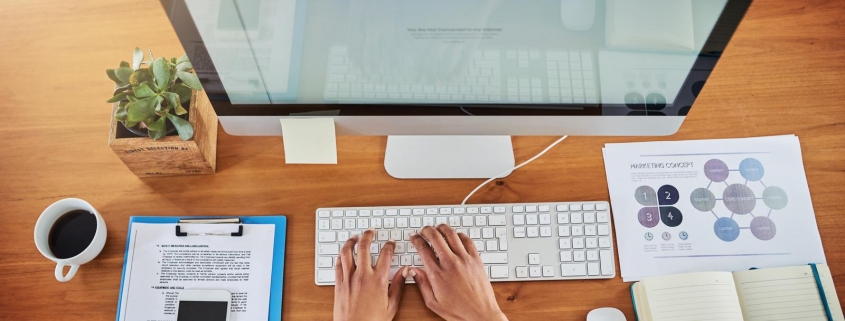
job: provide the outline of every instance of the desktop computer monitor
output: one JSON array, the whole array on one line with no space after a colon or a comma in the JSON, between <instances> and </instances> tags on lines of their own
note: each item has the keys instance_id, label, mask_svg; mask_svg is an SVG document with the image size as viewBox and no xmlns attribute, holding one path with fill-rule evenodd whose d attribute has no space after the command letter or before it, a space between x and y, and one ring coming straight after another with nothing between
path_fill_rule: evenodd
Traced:
<instances>
[{"instance_id":1,"label":"desktop computer monitor","mask_svg":"<svg viewBox=\"0 0 845 321\"><path fill-rule=\"evenodd\" d=\"M751 0L352 0L161 0L163 5L226 132L234 135L281 135L280 117L333 117L339 135L390 135L386 160L387 171L398 177L487 177L514 163L509 135L670 135L678 130L750 4ZM443 137L434 135L473 135Z\"/></svg>"}]
</instances>

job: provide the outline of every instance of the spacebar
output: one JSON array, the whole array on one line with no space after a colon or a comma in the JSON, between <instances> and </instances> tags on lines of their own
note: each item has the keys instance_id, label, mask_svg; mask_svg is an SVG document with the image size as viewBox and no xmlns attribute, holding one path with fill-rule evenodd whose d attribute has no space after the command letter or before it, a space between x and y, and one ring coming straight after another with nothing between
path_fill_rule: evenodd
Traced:
<instances>
[{"instance_id":1,"label":"spacebar","mask_svg":"<svg viewBox=\"0 0 845 321\"><path fill-rule=\"evenodd\" d=\"M507 253L480 253L481 258L484 264L499 264L508 263L508 260Z\"/></svg>"}]
</instances>

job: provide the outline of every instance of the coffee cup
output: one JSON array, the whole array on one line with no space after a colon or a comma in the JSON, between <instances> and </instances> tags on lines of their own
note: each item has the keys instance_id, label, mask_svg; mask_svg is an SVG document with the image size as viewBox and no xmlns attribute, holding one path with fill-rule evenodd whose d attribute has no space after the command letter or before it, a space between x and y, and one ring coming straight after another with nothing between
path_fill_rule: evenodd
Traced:
<instances>
[{"instance_id":1,"label":"coffee cup","mask_svg":"<svg viewBox=\"0 0 845 321\"><path fill-rule=\"evenodd\" d=\"M45 209L36 222L34 233L35 244L41 254L50 260L56 262L55 277L59 282L67 282L73 278L80 266L91 261L101 252L104 247L107 236L107 232L104 220L94 207L86 201L75 198L70 198L57 201ZM64 273L65 267L69 267L68 273Z\"/></svg>"}]
</instances>

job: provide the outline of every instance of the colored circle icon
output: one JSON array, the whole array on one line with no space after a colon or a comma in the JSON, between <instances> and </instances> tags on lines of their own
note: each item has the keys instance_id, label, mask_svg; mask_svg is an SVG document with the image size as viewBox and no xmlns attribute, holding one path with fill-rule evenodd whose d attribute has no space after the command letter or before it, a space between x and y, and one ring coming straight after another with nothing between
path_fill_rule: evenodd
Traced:
<instances>
[{"instance_id":1,"label":"colored circle icon","mask_svg":"<svg viewBox=\"0 0 845 321\"><path fill-rule=\"evenodd\" d=\"M769 186L764 190L763 195L763 200L766 205L767 206L775 210L779 210L785 208L788 202L788 198L785 192L781 188L774 186Z\"/></svg>"},{"instance_id":2,"label":"colored circle icon","mask_svg":"<svg viewBox=\"0 0 845 321\"><path fill-rule=\"evenodd\" d=\"M712 181L717 182L721 182L725 181L728 177L729 173L729 169L727 165L722 161L718 159L712 159L705 162L704 168L705 176Z\"/></svg>"},{"instance_id":3,"label":"colored circle icon","mask_svg":"<svg viewBox=\"0 0 845 321\"><path fill-rule=\"evenodd\" d=\"M644 206L657 206L658 204L657 199L657 195L654 189L648 186L641 186L636 189L635 193L635 197L638 202L639 203Z\"/></svg>"},{"instance_id":4,"label":"colored circle icon","mask_svg":"<svg viewBox=\"0 0 845 321\"><path fill-rule=\"evenodd\" d=\"M638 213L638 220L640 224L647 228L652 228L658 225L660 221L660 215L657 207L646 207L641 209Z\"/></svg>"},{"instance_id":5,"label":"colored circle icon","mask_svg":"<svg viewBox=\"0 0 845 321\"><path fill-rule=\"evenodd\" d=\"M673 205L677 203L679 198L679 193L677 189L671 185L664 185L659 188L657 193L658 197L658 201L659 205Z\"/></svg>"},{"instance_id":6,"label":"colored circle icon","mask_svg":"<svg viewBox=\"0 0 845 321\"><path fill-rule=\"evenodd\" d=\"M739 171L742 177L750 181L758 181L763 178L764 172L763 164L756 159L752 158L746 158L740 162Z\"/></svg>"},{"instance_id":7,"label":"colored circle icon","mask_svg":"<svg viewBox=\"0 0 845 321\"><path fill-rule=\"evenodd\" d=\"M690 201L694 208L700 211L704 212L711 211L715 207L716 203L715 195L708 189L704 188L697 188L691 193L690 197Z\"/></svg>"},{"instance_id":8,"label":"colored circle icon","mask_svg":"<svg viewBox=\"0 0 845 321\"><path fill-rule=\"evenodd\" d=\"M766 217L760 216L754 218L751 222L750 227L752 234L757 238L764 241L771 240L775 236L776 232L776 227L773 221Z\"/></svg>"},{"instance_id":9,"label":"colored circle icon","mask_svg":"<svg viewBox=\"0 0 845 321\"><path fill-rule=\"evenodd\" d=\"M660 216L661 221L668 227L675 227L681 224L683 220L683 216L680 211L676 208L672 206L664 206L659 208Z\"/></svg>"},{"instance_id":10,"label":"colored circle icon","mask_svg":"<svg viewBox=\"0 0 845 321\"><path fill-rule=\"evenodd\" d=\"M652 241L654 237L653 233L649 232L646 232L644 236L645 240L648 241Z\"/></svg>"},{"instance_id":11,"label":"colored circle icon","mask_svg":"<svg viewBox=\"0 0 845 321\"><path fill-rule=\"evenodd\" d=\"M717 237L722 240L728 242L734 241L738 238L740 231L739 226L736 221L728 217L722 217L717 219L714 225L714 231Z\"/></svg>"},{"instance_id":12,"label":"colored circle icon","mask_svg":"<svg viewBox=\"0 0 845 321\"><path fill-rule=\"evenodd\" d=\"M689 237L688 233L685 231L681 231L679 234L679 238L682 240L687 240Z\"/></svg>"},{"instance_id":13,"label":"colored circle icon","mask_svg":"<svg viewBox=\"0 0 845 321\"><path fill-rule=\"evenodd\" d=\"M723 201L725 205L732 213L739 214L747 214L752 212L756 205L756 198L752 190L748 187L742 184L731 184L723 191Z\"/></svg>"},{"instance_id":14,"label":"colored circle icon","mask_svg":"<svg viewBox=\"0 0 845 321\"><path fill-rule=\"evenodd\" d=\"M668 241L670 240L672 236L671 233L667 232L663 232L662 235L663 240Z\"/></svg>"}]
</instances>

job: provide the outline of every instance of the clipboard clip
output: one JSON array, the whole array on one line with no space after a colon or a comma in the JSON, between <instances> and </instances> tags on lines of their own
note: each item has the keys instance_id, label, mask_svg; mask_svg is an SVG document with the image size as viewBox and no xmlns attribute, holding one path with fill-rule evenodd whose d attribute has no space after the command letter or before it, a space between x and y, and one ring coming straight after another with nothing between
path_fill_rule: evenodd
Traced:
<instances>
[{"instance_id":1,"label":"clipboard clip","mask_svg":"<svg viewBox=\"0 0 845 321\"><path fill-rule=\"evenodd\" d=\"M205 218L203 219L180 219L175 226L175 234L177 237L198 236L227 236L238 237L243 236L243 225L240 218ZM181 224L238 224L238 231L230 233L201 233L191 234L181 231Z\"/></svg>"}]
</instances>

